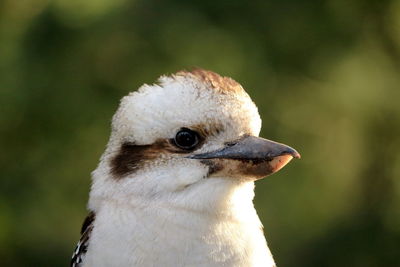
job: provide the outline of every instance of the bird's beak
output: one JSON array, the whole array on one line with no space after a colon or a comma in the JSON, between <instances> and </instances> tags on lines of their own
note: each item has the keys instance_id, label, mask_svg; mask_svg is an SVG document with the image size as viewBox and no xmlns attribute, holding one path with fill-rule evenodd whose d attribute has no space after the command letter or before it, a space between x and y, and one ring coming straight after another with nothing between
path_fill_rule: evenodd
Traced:
<instances>
[{"instance_id":1,"label":"bird's beak","mask_svg":"<svg viewBox=\"0 0 400 267\"><path fill-rule=\"evenodd\" d=\"M195 154L187 157L193 159L199 159L206 164L210 166L214 173L222 173L229 176L248 177L258 179L269 175L276 172L286 165L292 158L300 158L300 154L294 149L286 145L262 138L253 136L246 136L233 143L228 143L225 147L219 150L200 154Z\"/></svg>"}]
</instances>

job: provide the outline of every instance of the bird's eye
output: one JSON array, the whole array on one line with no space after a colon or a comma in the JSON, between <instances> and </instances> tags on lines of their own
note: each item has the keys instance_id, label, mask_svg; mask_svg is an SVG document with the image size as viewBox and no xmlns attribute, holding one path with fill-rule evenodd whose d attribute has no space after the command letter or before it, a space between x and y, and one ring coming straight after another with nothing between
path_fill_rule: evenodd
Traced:
<instances>
[{"instance_id":1,"label":"bird's eye","mask_svg":"<svg viewBox=\"0 0 400 267\"><path fill-rule=\"evenodd\" d=\"M179 148L187 150L190 150L196 147L199 143L199 134L196 132L186 128L182 128L176 135L174 141L174 142Z\"/></svg>"}]
</instances>

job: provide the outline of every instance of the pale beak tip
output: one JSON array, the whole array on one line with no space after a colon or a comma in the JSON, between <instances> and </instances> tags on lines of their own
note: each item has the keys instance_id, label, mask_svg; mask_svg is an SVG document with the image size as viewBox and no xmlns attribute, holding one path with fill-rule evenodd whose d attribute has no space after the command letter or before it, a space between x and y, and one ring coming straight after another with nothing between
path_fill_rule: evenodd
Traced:
<instances>
[{"instance_id":1,"label":"pale beak tip","mask_svg":"<svg viewBox=\"0 0 400 267\"><path fill-rule=\"evenodd\" d=\"M301 157L301 155L296 151L292 154L293 158L295 158L300 159Z\"/></svg>"},{"instance_id":2,"label":"pale beak tip","mask_svg":"<svg viewBox=\"0 0 400 267\"><path fill-rule=\"evenodd\" d=\"M281 169L290 162L293 158L292 154L283 154L285 155L278 156L272 159L269 163L272 172L270 173L274 173L280 170Z\"/></svg>"},{"instance_id":3,"label":"pale beak tip","mask_svg":"<svg viewBox=\"0 0 400 267\"><path fill-rule=\"evenodd\" d=\"M290 147L289 148L289 149L281 153L281 155L289 155L293 157L294 158L300 159L301 157L301 155L294 149Z\"/></svg>"}]
</instances>

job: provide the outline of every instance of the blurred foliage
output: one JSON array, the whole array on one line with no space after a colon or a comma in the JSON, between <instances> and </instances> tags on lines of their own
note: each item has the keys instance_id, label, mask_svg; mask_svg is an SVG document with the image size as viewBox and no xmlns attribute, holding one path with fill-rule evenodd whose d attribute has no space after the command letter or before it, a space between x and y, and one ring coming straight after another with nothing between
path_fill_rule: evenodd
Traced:
<instances>
[{"instance_id":1,"label":"blurred foliage","mask_svg":"<svg viewBox=\"0 0 400 267\"><path fill-rule=\"evenodd\" d=\"M264 122L262 136L292 145L300 151L303 158L290 164L281 172L265 180L257 182L256 205L264 225L269 244L279 266L400 266L400 153L400 0L319 0L307 1L285 0L226 1L138 0L1 0L0 5L0 131L1 135L0 224L0 256L2 266L66 266L79 235L79 228L86 214L85 205L90 184L90 172L94 169L108 139L110 119L121 97L144 83L152 83L159 75L194 66L213 70L241 82L257 104Z\"/></svg>"}]
</instances>

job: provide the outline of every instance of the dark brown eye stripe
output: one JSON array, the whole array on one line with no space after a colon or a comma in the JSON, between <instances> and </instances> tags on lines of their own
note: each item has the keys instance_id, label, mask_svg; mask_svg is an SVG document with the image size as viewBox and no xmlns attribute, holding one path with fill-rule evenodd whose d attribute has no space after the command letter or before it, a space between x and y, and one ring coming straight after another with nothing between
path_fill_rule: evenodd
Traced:
<instances>
[{"instance_id":1,"label":"dark brown eye stripe","mask_svg":"<svg viewBox=\"0 0 400 267\"><path fill-rule=\"evenodd\" d=\"M146 145L138 145L133 142L126 142L122 144L117 154L112 159L110 163L111 169L111 173L116 180L120 179L139 170L146 164L159 157L160 155L168 153L175 154L186 154L192 152L177 147L174 143L174 139L159 139L152 144ZM201 148L208 136L217 135L223 130L222 125L216 123L214 124L205 125L201 124L189 127L187 128L191 129L199 134L199 142L195 149Z\"/></svg>"},{"instance_id":2,"label":"dark brown eye stripe","mask_svg":"<svg viewBox=\"0 0 400 267\"><path fill-rule=\"evenodd\" d=\"M146 152L151 148L151 145L146 145L140 146L133 143L124 143L121 147L117 155L112 159L111 164L111 171L114 177L118 179L126 175L134 172L140 167L142 162L153 158L154 154Z\"/></svg>"},{"instance_id":3,"label":"dark brown eye stripe","mask_svg":"<svg viewBox=\"0 0 400 267\"><path fill-rule=\"evenodd\" d=\"M188 153L185 151L183 151L177 148L172 144L171 144L170 140L162 139L163 140L158 140L154 143L149 145L138 145L132 142L127 142L122 144L118 153L114 157L111 161L111 172L114 178L117 179L123 178L125 176L133 173L140 169L147 162L149 162L164 153Z\"/></svg>"},{"instance_id":4,"label":"dark brown eye stripe","mask_svg":"<svg viewBox=\"0 0 400 267\"><path fill-rule=\"evenodd\" d=\"M197 132L204 138L206 138L210 136L214 136L217 135L224 130L223 125L218 123L214 123L206 125L204 124L195 125L189 128Z\"/></svg>"}]
</instances>

